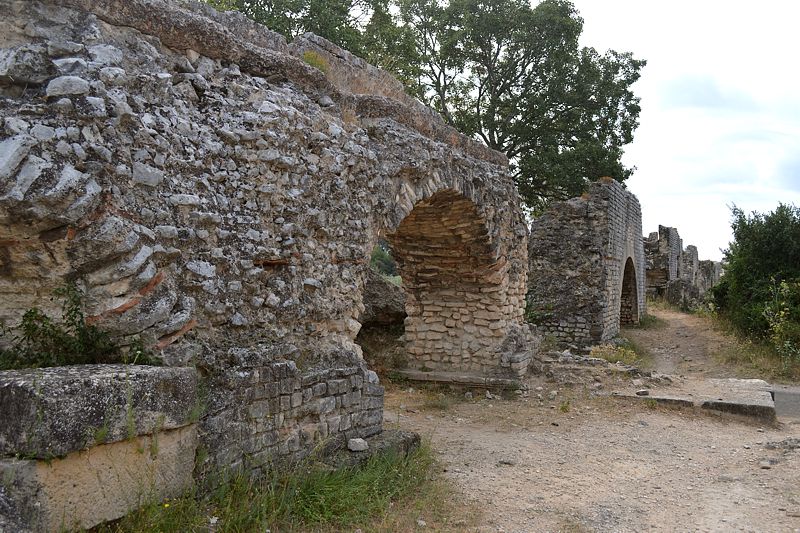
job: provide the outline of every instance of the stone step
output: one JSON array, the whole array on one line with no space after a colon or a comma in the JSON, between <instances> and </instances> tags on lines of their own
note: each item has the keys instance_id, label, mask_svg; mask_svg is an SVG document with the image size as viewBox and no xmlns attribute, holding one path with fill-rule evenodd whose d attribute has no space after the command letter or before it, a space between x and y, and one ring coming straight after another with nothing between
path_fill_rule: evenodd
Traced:
<instances>
[{"instance_id":1,"label":"stone step","mask_svg":"<svg viewBox=\"0 0 800 533\"><path fill-rule=\"evenodd\" d=\"M425 371L409 369L404 369L396 371L399 377L413 381L419 381L475 387L479 387L497 389L518 389L523 388L523 383L519 379L504 377L491 377L463 372L431 371Z\"/></svg>"},{"instance_id":2,"label":"stone step","mask_svg":"<svg viewBox=\"0 0 800 533\"><path fill-rule=\"evenodd\" d=\"M671 384L664 386L659 386L648 389L633 386L629 389L617 390L610 392L611 397L633 398L644 400L653 400L662 405L696 408L744 416L769 424L777 423L776 408L771 385L765 381L758 379L699 379L670 376Z\"/></svg>"}]
</instances>

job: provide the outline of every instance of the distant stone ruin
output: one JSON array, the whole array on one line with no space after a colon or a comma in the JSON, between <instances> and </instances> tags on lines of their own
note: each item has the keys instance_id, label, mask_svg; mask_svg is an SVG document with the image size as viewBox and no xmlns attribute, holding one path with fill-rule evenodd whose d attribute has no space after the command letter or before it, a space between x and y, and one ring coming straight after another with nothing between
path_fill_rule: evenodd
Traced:
<instances>
[{"instance_id":1,"label":"distant stone ruin","mask_svg":"<svg viewBox=\"0 0 800 533\"><path fill-rule=\"evenodd\" d=\"M140 342L160 355L167 366L147 369L94 367L0 372L0 471L18 483L0 490L0 511L36 529L87 527L117 517L135 505L144 490L159 488L154 497L174 496L194 479L157 455L124 466L132 481L108 497L125 504L86 509L58 493L70 470L83 453L105 453L116 445L122 457L156 439L169 439L175 457L196 457L196 474L239 468L259 476L275 462L300 459L322 440L372 436L382 431L383 390L355 344L369 254L380 236L392 242L407 292L406 341L412 368L486 376L522 376L536 348L536 338L522 318L527 281L527 227L505 157L457 133L429 109L407 95L394 78L312 34L289 45L281 37L235 13L220 13L202 4L161 0L11 0L0 3L0 299L0 319L10 326L33 305L57 315L51 290L70 280L85 292L89 319L124 345ZM160 400L114 393L141 373ZM96 388L92 409L80 416L82 385ZM167 413L176 393L187 413ZM182 390L169 384L176 371L186 380ZM136 426L123 431L132 415Z\"/></svg>"},{"instance_id":2,"label":"distant stone ruin","mask_svg":"<svg viewBox=\"0 0 800 533\"><path fill-rule=\"evenodd\" d=\"M662 298L673 305L688 308L695 307L708 290L718 283L723 269L719 262L698 259L698 249L691 244L685 248L677 230L671 227L659 226L658 232L652 232L644 241L647 269L647 292L650 297Z\"/></svg>"},{"instance_id":3,"label":"distant stone ruin","mask_svg":"<svg viewBox=\"0 0 800 533\"><path fill-rule=\"evenodd\" d=\"M528 320L536 324L540 332L561 344L572 343L584 346L609 340L618 333L621 325L637 323L646 310L644 253L641 235L641 207L635 196L614 180L604 179L593 184L584 196L555 204L533 222L529 242L529 265L527 303Z\"/></svg>"}]
</instances>

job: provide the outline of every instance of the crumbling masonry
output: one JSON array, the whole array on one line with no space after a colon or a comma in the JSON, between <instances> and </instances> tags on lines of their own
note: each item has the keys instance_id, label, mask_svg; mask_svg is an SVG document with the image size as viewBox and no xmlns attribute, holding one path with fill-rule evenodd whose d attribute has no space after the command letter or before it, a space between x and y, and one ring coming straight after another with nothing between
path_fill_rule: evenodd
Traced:
<instances>
[{"instance_id":1,"label":"crumbling masonry","mask_svg":"<svg viewBox=\"0 0 800 533\"><path fill-rule=\"evenodd\" d=\"M647 293L652 297L663 298L671 304L687 308L694 307L710 288L718 283L722 270L720 263L706 260L699 261L697 247L689 244L684 250L682 241L677 230L671 227L659 226L658 232L653 232L644 240L647 268Z\"/></svg>"},{"instance_id":2,"label":"crumbling masonry","mask_svg":"<svg viewBox=\"0 0 800 533\"><path fill-rule=\"evenodd\" d=\"M542 334L562 344L572 343L584 346L609 340L619 332L620 325L636 323L645 312L645 281L644 252L641 234L641 208L637 199L617 182L609 179L603 179L593 184L584 196L554 204L532 223L529 245L529 265L527 307L528 320L536 324Z\"/></svg>"},{"instance_id":3,"label":"crumbling masonry","mask_svg":"<svg viewBox=\"0 0 800 533\"><path fill-rule=\"evenodd\" d=\"M0 319L15 325L25 310L36 305L54 314L51 290L69 279L84 291L90 320L126 344L139 340L162 356L166 367L153 369L89 367L0 373L2 418L15 412L19 423L0 426L0 456L26 455L31 461L0 460L3 471L20 473L17 486L0 490L0 512L30 519L36 528L87 527L125 512L117 505L81 511L47 472L66 472L60 459L40 468L55 453L36 436L48 431L64 461L114 449L131 460L127 472L148 471L156 497L172 496L192 479L168 474L169 462L129 455L129 440L171 436L176 456L197 458L199 473L230 468L261 474L271 462L301 457L323 438L366 437L381 432L383 389L363 361L354 339L360 327L361 293L370 250L381 235L392 241L408 292L406 336L412 367L514 377L525 373L535 342L523 318L527 263L527 227L505 157L461 135L405 92L398 81L318 37L308 35L292 43L235 13L221 14L202 4L161 0L6 0L0 8ZM145 383L142 400L102 393L135 379ZM142 410L142 421L129 431L98 429L123 427L134 409ZM121 485L116 500L135 504L135 489ZM97 406L81 419L68 410L85 402ZM179 399L195 414L166 412ZM50 393L63 396L54 409L42 410ZM93 383L97 396L86 398L80 384ZM71 419L78 425L65 432L53 430Z\"/></svg>"}]
</instances>

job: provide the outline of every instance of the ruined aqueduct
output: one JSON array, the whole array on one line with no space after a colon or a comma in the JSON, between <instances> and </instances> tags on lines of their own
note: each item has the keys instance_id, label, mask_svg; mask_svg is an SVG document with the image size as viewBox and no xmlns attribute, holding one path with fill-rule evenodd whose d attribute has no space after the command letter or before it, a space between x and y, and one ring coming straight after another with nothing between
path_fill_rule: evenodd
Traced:
<instances>
[{"instance_id":1,"label":"ruined aqueduct","mask_svg":"<svg viewBox=\"0 0 800 533\"><path fill-rule=\"evenodd\" d=\"M607 340L644 313L644 253L638 200L616 183L596 183L587 197L560 204L535 222L530 236L505 157L454 131L432 111L405 94L398 80L311 34L292 43L235 13L221 13L200 4L162 0L14 0L0 3L0 114L4 127L0 143L0 319L12 325L33 305L56 313L51 290L69 280L84 290L89 321L107 330L122 344L140 342L163 357L163 367L107 365L0 372L0 473L15 481L0 491L0 522L27 519L33 528L53 528L69 509L71 525L87 527L123 514L134 505L130 490L146 478L162 497L177 494L197 477L220 468L245 468L259 476L274 461L301 457L323 438L368 437L382 432L383 390L355 344L369 254L379 237L391 242L406 290L405 341L412 369L484 379L519 378L528 371L543 334L583 344ZM115 465L95 474L109 501L87 507L66 481L92 464ZM129 453L159 436L159 456ZM539 317L538 329L525 320L526 294L529 313Z\"/></svg>"}]
</instances>

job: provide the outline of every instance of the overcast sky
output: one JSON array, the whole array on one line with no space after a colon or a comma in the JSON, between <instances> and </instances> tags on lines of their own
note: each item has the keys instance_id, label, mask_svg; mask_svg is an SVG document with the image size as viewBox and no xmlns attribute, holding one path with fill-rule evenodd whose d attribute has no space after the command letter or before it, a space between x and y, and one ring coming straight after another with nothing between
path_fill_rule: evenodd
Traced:
<instances>
[{"instance_id":1,"label":"overcast sky","mask_svg":"<svg viewBox=\"0 0 800 533\"><path fill-rule=\"evenodd\" d=\"M637 0L573 0L585 21L582 44L603 50L629 51L648 62L633 90L641 98L642 111L634 142L626 148L625 163L638 169L626 184L642 203L644 235L657 230L658 224L677 227L685 245L697 245L701 259L721 259L721 251L731 240L729 205L734 204L746 211L771 211L781 202L800 205L800 9L800 0L763 0L759 2L735 2L719 0L674 0L660 3Z\"/></svg>"}]
</instances>

